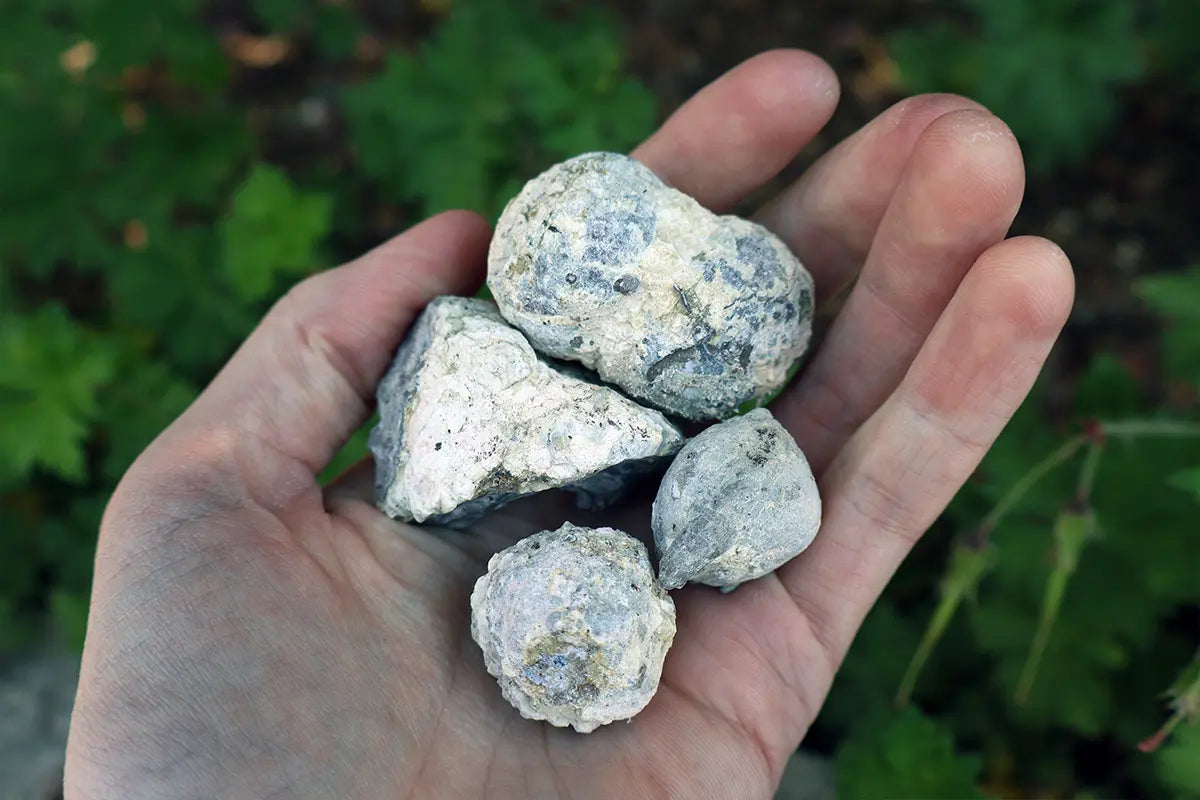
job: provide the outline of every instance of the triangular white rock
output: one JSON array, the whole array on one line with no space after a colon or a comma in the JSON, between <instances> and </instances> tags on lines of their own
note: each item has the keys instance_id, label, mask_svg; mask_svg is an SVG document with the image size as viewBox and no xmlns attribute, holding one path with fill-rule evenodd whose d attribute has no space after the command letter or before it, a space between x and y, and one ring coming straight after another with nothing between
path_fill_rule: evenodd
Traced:
<instances>
[{"instance_id":1,"label":"triangular white rock","mask_svg":"<svg viewBox=\"0 0 1200 800\"><path fill-rule=\"evenodd\" d=\"M519 496L557 487L574 488L590 500L596 491L606 492L649 459L671 455L682 446L682 435L661 413L641 406L612 389L566 374L540 358L523 334L508 325L489 301L445 296L433 301L418 319L377 391L380 421L370 436L376 463L376 500L382 511L395 518L461 525Z\"/></svg>"}]
</instances>

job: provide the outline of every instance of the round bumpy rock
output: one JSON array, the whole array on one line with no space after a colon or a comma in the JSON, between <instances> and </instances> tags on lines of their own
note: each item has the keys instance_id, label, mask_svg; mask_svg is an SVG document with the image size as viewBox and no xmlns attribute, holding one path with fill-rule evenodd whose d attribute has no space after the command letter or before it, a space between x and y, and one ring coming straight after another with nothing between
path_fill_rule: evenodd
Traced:
<instances>
[{"instance_id":1,"label":"round bumpy rock","mask_svg":"<svg viewBox=\"0 0 1200 800\"><path fill-rule=\"evenodd\" d=\"M558 530L540 532L493 556L471 595L471 634L482 650L488 672L497 678L504 697L526 717L587 733L614 720L629 719L645 707L656 691L665 658L675 632L675 609L671 600L654 579L646 548L630 535L611 528L585 528L566 523Z\"/></svg>"},{"instance_id":2,"label":"round bumpy rock","mask_svg":"<svg viewBox=\"0 0 1200 800\"><path fill-rule=\"evenodd\" d=\"M764 228L739 217L714 215L690 197L663 184L650 170L626 155L591 152L560 163L529 182L501 213L489 253L488 283L503 315L528 336L536 348L555 357L579 361L633 396L670 413L693 419L725 419L743 403L766 396L785 384L789 369L808 346L813 308L813 279L784 244Z\"/></svg>"},{"instance_id":3,"label":"round bumpy rock","mask_svg":"<svg viewBox=\"0 0 1200 800\"><path fill-rule=\"evenodd\" d=\"M773 571L809 546L818 532L821 519L821 503L816 482L806 458L787 431L764 409L758 409L709 428L686 443L667 471L653 504L652 525L660 560L659 581L668 590L693 582L729 589Z\"/></svg>"}]
</instances>

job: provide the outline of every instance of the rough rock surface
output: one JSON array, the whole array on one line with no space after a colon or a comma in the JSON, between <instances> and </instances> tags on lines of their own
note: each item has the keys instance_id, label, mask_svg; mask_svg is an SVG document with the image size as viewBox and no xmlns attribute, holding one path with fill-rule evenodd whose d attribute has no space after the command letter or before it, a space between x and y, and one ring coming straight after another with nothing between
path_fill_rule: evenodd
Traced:
<instances>
[{"instance_id":1,"label":"rough rock surface","mask_svg":"<svg viewBox=\"0 0 1200 800\"><path fill-rule=\"evenodd\" d=\"M766 409L758 409L711 427L687 442L666 473L653 505L652 526L660 558L659 579L665 588L678 588L688 581L729 588L769 573L804 550L815 538L821 522L821 503L816 482L805 456L789 434Z\"/></svg>"},{"instance_id":2,"label":"rough rock surface","mask_svg":"<svg viewBox=\"0 0 1200 800\"><path fill-rule=\"evenodd\" d=\"M836 768L829 757L816 754L802 749L794 753L788 760L785 770L775 794L774 800L837 800L836 781Z\"/></svg>"},{"instance_id":3,"label":"rough rock surface","mask_svg":"<svg viewBox=\"0 0 1200 800\"><path fill-rule=\"evenodd\" d=\"M779 239L760 226L733 216L715 216L690 197L663 184L650 170L626 155L591 152L560 163L529 182L501 213L489 253L488 284L505 318L524 331L538 350L559 358L579 361L634 397L674 414L693 419L729 418L744 401L765 397L782 386L810 338L813 303L812 277Z\"/></svg>"},{"instance_id":4,"label":"rough rock surface","mask_svg":"<svg viewBox=\"0 0 1200 800\"><path fill-rule=\"evenodd\" d=\"M79 656L40 650L26 654L15 660L0 665L0 800L48 800L61 796L66 743L79 672Z\"/></svg>"},{"instance_id":5,"label":"rough rock surface","mask_svg":"<svg viewBox=\"0 0 1200 800\"><path fill-rule=\"evenodd\" d=\"M491 303L475 299L442 296L431 303L416 322L377 391L380 421L371 434L370 446L376 460L376 502L385 513L400 519L462 525L516 497L555 487L576 487L583 505L603 505L638 471L650 468L682 446L682 434L658 412L642 407L610 388L564 374L538 357L522 333L507 325Z\"/></svg>"},{"instance_id":6,"label":"rough rock surface","mask_svg":"<svg viewBox=\"0 0 1200 800\"><path fill-rule=\"evenodd\" d=\"M540 532L491 557L486 574L478 580L471 597L472 614L471 633L483 652L487 671L497 678L504 697L526 717L587 733L614 720L629 719L645 707L656 691L665 657L675 633L675 604L655 581L646 548L632 536L611 528L585 528L566 523L559 530Z\"/></svg>"}]
</instances>

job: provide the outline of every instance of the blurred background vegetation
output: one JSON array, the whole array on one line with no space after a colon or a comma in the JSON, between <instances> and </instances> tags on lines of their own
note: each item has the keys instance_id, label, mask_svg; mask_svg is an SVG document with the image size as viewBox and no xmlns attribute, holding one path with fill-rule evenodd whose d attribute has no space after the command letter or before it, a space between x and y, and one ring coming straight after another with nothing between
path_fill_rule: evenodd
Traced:
<instances>
[{"instance_id":1,"label":"blurred background vegetation","mask_svg":"<svg viewBox=\"0 0 1200 800\"><path fill-rule=\"evenodd\" d=\"M836 757L841 797L1200 797L1200 727L1182 724L1151 754L1136 749L1160 724L1200 710L1200 441L1181 438L1197 420L1200 359L1200 3L1195 0L696 0L625 0L613 3L482 0L6 0L0 12L0 649L13 654L48 636L78 647L83 632L96 527L107 496L131 460L196 394L278 294L301 276L356 255L430 212L463 205L493 216L522 181L553 161L588 149L627 149L692 92L745 57L774 46L807 47L833 63L846 87L837 117L778 182L795 177L811 159L906 93L948 89L982 100L1013 126L1031 165L1029 189L1016 231L1050 236L1064 246L1079 271L1078 307L1042 381L979 471L904 566L867 622L805 747ZM924 634L927 647L899 694L912 702L898 709L897 691ZM356 436L333 469L364 452Z\"/></svg>"}]
</instances>

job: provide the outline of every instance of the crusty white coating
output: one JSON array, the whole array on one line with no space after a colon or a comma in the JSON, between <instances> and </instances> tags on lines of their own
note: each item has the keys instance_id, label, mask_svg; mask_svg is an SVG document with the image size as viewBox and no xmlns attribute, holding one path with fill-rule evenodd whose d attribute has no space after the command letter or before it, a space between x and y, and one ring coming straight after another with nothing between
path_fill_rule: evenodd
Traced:
<instances>
[{"instance_id":1,"label":"crusty white coating","mask_svg":"<svg viewBox=\"0 0 1200 800\"><path fill-rule=\"evenodd\" d=\"M488 257L488 283L503 316L527 335L537 350L556 357L579 361L633 397L675 415L693 419L728 418L745 402L763 398L780 388L810 340L814 286L810 275L780 239L758 225L738 217L714 215L688 196L663 184L649 169L627 156L611 153L589 153L561 162L530 181L501 213Z\"/></svg>"},{"instance_id":2,"label":"crusty white coating","mask_svg":"<svg viewBox=\"0 0 1200 800\"><path fill-rule=\"evenodd\" d=\"M514 498L554 487L578 487L588 505L598 505L640 470L677 451L683 441L680 432L657 411L644 408L608 387L565 374L538 357L524 336L505 322L491 303L476 299L441 297L429 304L414 326L377 391L380 421L369 437L376 463L376 497L378 506L392 518L461 525Z\"/></svg>"},{"instance_id":3,"label":"crusty white coating","mask_svg":"<svg viewBox=\"0 0 1200 800\"><path fill-rule=\"evenodd\" d=\"M667 651L675 634L675 610L672 600L655 581L645 546L627 534L611 528L583 528L567 523L557 530L540 532L493 556L473 592L471 634L481 648L488 672L497 678L503 695L523 716L586 733L611 722L632 717L647 705L657 689Z\"/></svg>"}]
</instances>

